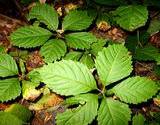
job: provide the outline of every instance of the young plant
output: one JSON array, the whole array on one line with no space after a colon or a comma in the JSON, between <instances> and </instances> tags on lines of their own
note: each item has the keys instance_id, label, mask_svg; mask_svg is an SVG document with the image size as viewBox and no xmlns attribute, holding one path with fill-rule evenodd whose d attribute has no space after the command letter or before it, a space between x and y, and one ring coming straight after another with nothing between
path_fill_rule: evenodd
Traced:
<instances>
[{"instance_id":1,"label":"young plant","mask_svg":"<svg viewBox=\"0 0 160 125\"><path fill-rule=\"evenodd\" d=\"M15 99L21 95L22 92L23 99L28 99L28 98L33 96L33 94L38 94L36 95L37 97L40 95L40 91L36 90L35 87L39 85L38 81L37 84L29 81L27 84L24 78L23 78L25 74L25 68L23 63L21 59L19 62L19 69L18 66L15 60L9 55L4 52L2 53L0 53L0 78L1 76L0 83L0 102L7 102ZM0 111L0 125L19 125L26 124L30 119L32 115L32 114L29 109L19 104L13 104L11 105L3 111ZM22 83L22 88L21 85L21 81ZM20 91L24 90L23 91L23 92ZM19 70L20 67L20 72Z\"/></svg>"},{"instance_id":2,"label":"young plant","mask_svg":"<svg viewBox=\"0 0 160 125\"><path fill-rule=\"evenodd\" d=\"M85 64L90 68L93 68L93 59L97 54L99 50L101 50L106 43L106 40L101 39L97 39L94 35L88 32L84 32L92 23L95 18L96 14L89 17L89 11L79 10L73 10L62 19L62 22L58 20L58 15L56 11L50 6L46 4L40 4L36 3L38 4L32 8L28 16L28 20L36 20L40 23L39 25L35 24L36 25L22 27L17 30L11 34L11 40L12 44L19 47L28 48L33 48L41 46L40 53L44 58L45 62L48 63L59 60L63 57L66 59L75 59ZM125 6L121 6L111 13L113 20L120 26L124 29L129 31L133 31L142 26L144 26L147 21L148 17L148 12L146 7L141 5L127 5ZM106 18L99 14L97 19L101 18L102 20ZM47 28L45 30L42 26ZM74 33L73 31L79 31ZM74 52L78 50L78 53ZM105 16L107 15L102 15Z\"/></svg>"},{"instance_id":3,"label":"young plant","mask_svg":"<svg viewBox=\"0 0 160 125\"><path fill-rule=\"evenodd\" d=\"M25 74L26 72L24 64L22 60L19 61L20 72L19 70L15 60L9 55L4 53L0 53L0 77L2 77L2 79L0 79L0 102L6 102L15 99L19 96L21 95L21 91L23 90L22 94L24 99L26 99L30 97L29 94L29 92L33 91L30 94L37 94L37 97L40 93L41 92L35 89L39 84L37 81L37 83L33 83L25 80ZM22 89L21 88L21 81L22 83Z\"/></svg>"},{"instance_id":4,"label":"young plant","mask_svg":"<svg viewBox=\"0 0 160 125\"><path fill-rule=\"evenodd\" d=\"M19 47L27 48L31 48L35 47L42 46L40 50L41 55L43 56L46 63L49 63L60 59L65 55L67 51L67 46L69 50L69 48L73 48L82 50L86 49L90 49L90 45L95 42L97 42L97 38L91 33L83 31L86 29L92 24L93 18L88 16L87 11L77 10L72 11L67 15L64 18L62 22L62 27L58 20L58 15L56 11L50 6L46 4L41 5L39 4L34 7L33 7L28 16L28 19L37 19L37 21L46 25L46 29L36 25L22 27L20 28L16 31L12 33L10 39L11 37L12 44ZM71 31L79 31L75 33L71 33ZM57 29L60 28L62 29ZM79 32L82 31L84 32Z\"/></svg>"},{"instance_id":5,"label":"young plant","mask_svg":"<svg viewBox=\"0 0 160 125\"><path fill-rule=\"evenodd\" d=\"M32 8L28 16L29 20L36 21L33 25L21 27L11 34L10 38L13 45L24 48L35 48L41 46L40 51L41 54L48 65L29 73L28 76L33 83L43 82L50 90L60 95L68 97L65 102L65 106L69 108L64 112L57 115L56 119L57 125L72 125L76 124L81 125L91 124L95 117L100 125L128 125L128 122L131 121L131 111L129 107L130 103L136 105L140 103L145 102L157 93L158 88L155 82L144 77L134 76L131 77L130 73L132 72L132 62L131 56L126 48L120 44L116 44L110 45L105 49L106 40L96 38L92 33L86 32L95 18L87 13L87 11L81 10L74 10L72 11L59 21L58 13L50 6L46 4L38 4ZM122 28L128 31L134 31L138 28L144 26L148 18L148 14L147 7L140 5L127 5L118 7L116 10L111 12L114 22ZM141 60L144 55L147 61L152 56L151 60L156 60L159 65L159 57L157 60L158 51L151 46L146 46L147 49L143 48L143 54L140 48L136 48L134 58ZM1 96L1 101L7 101L16 97L20 94L20 89L15 89L16 94L12 94L5 99ZM139 122L143 123L143 116L139 115L133 117L133 125ZM35 89L36 85L33 84L29 85L27 81L23 82L26 89L25 90ZM103 0L100 1L94 0L95 2L104 3L107 5L113 3L113 1L107 2ZM16 75L18 71L14 63L14 73L8 74L6 76ZM156 53L156 55L150 54L149 56L148 47ZM91 69L98 72L97 73L89 71ZM5 72L1 74L4 78ZM5 69L2 65L2 71ZM9 81L7 84L0 86L4 86L10 83ZM118 5L122 3L119 1ZM2 96L5 91L1 94ZM63 58L60 62L59 60ZM18 86L20 88L19 83Z\"/></svg>"},{"instance_id":6,"label":"young plant","mask_svg":"<svg viewBox=\"0 0 160 125\"><path fill-rule=\"evenodd\" d=\"M132 77L128 77L132 71L132 64L131 57L128 51L123 45L119 44L113 44L99 52L96 58L95 62L95 66L98 74L98 78L94 79L96 75L93 75L87 67L87 66L79 62L75 62L70 60L64 60L46 65L40 69L36 70L39 74L42 80L41 82L45 83L47 87L58 94L65 96L73 96L66 99L65 104L68 107L73 106L73 108L69 108L64 112L57 115L56 119L57 125L72 125L76 124L81 125L86 125L91 123L97 117L98 124L103 125L128 125L128 123L131 119L131 111L128 104L137 104L145 102L158 92L158 88L154 81L150 80L145 77L134 76ZM94 91L97 90L97 92Z\"/></svg>"},{"instance_id":7,"label":"young plant","mask_svg":"<svg viewBox=\"0 0 160 125\"><path fill-rule=\"evenodd\" d=\"M6 54L0 54L0 77L4 78L0 80L0 101L2 102L7 101L13 99L14 99L18 96L19 96L21 92L21 88L19 80L17 77L15 78L8 78L8 77L17 76L18 74L18 69L17 65L15 61L10 55Z\"/></svg>"}]
</instances>

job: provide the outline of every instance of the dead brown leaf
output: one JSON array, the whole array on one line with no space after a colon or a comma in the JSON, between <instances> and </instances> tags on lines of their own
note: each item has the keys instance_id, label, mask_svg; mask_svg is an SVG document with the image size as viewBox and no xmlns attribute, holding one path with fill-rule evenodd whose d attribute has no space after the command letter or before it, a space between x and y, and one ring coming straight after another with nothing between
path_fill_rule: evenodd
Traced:
<instances>
[{"instance_id":1,"label":"dead brown leaf","mask_svg":"<svg viewBox=\"0 0 160 125\"><path fill-rule=\"evenodd\" d=\"M26 63L27 69L28 72L34 69L35 68L41 67L44 63L44 62L40 54L39 55L39 51L34 51L33 54L32 52L30 56L29 54L29 56Z\"/></svg>"},{"instance_id":2,"label":"dead brown leaf","mask_svg":"<svg viewBox=\"0 0 160 125\"><path fill-rule=\"evenodd\" d=\"M150 43L154 45L155 47L160 48L160 32L158 33L157 33L152 36L151 35L150 42Z\"/></svg>"}]
</instances>

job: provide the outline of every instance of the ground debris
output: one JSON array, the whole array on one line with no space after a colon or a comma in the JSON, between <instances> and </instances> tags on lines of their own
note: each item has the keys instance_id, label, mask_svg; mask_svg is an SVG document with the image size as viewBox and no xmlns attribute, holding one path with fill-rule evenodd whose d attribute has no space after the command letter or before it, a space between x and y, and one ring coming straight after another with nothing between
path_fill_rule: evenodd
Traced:
<instances>
[{"instance_id":1,"label":"ground debris","mask_svg":"<svg viewBox=\"0 0 160 125\"><path fill-rule=\"evenodd\" d=\"M26 63L27 69L28 72L34 69L34 68L38 68L42 66L43 64L44 66L44 62L40 54L39 55L39 51L35 51L31 53L28 58Z\"/></svg>"},{"instance_id":2,"label":"ground debris","mask_svg":"<svg viewBox=\"0 0 160 125\"><path fill-rule=\"evenodd\" d=\"M155 47L160 48L160 32L157 33L152 36L151 35L150 42L150 43L154 45Z\"/></svg>"},{"instance_id":3,"label":"ground debris","mask_svg":"<svg viewBox=\"0 0 160 125\"><path fill-rule=\"evenodd\" d=\"M3 46L7 48L11 48L11 47L8 36L9 36L11 32L16 31L14 30L21 26L25 25L25 23L19 20L8 17L4 15L0 14L0 46Z\"/></svg>"},{"instance_id":4,"label":"ground debris","mask_svg":"<svg viewBox=\"0 0 160 125\"><path fill-rule=\"evenodd\" d=\"M10 104L0 103L0 110L4 110L10 106Z\"/></svg>"},{"instance_id":5,"label":"ground debris","mask_svg":"<svg viewBox=\"0 0 160 125\"><path fill-rule=\"evenodd\" d=\"M160 78L157 76L156 75L154 72L154 66L155 64L154 63L146 62L139 62L137 61L134 66L135 75L141 76L145 76L153 80L160 80Z\"/></svg>"},{"instance_id":6,"label":"ground debris","mask_svg":"<svg viewBox=\"0 0 160 125\"><path fill-rule=\"evenodd\" d=\"M57 113L60 113L65 111L65 108L62 106L58 107L55 111L50 111L44 110L36 111L35 114L34 118L31 123L31 125L56 125L56 121L55 118Z\"/></svg>"},{"instance_id":7,"label":"ground debris","mask_svg":"<svg viewBox=\"0 0 160 125\"><path fill-rule=\"evenodd\" d=\"M61 104L63 101L63 99L59 96L53 93L49 93L51 94L47 94L42 97L37 103L30 106L30 109L34 110L35 114L31 124L34 125L55 125L55 119L57 112L64 112L65 110L65 109Z\"/></svg>"},{"instance_id":8,"label":"ground debris","mask_svg":"<svg viewBox=\"0 0 160 125\"><path fill-rule=\"evenodd\" d=\"M111 40L120 43L118 42L124 41L124 40L126 37L126 33L122 30L119 28L114 27L110 28L106 28L110 30L103 30L105 31L99 30L99 29L95 27L96 28L93 28L91 32L99 38L102 38Z\"/></svg>"}]
</instances>

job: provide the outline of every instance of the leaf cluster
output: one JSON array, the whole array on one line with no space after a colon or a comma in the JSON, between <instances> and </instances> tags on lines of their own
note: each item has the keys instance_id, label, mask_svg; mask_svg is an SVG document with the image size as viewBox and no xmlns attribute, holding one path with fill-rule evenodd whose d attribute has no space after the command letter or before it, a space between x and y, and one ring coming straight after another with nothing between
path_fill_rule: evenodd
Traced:
<instances>
[{"instance_id":1,"label":"leaf cluster","mask_svg":"<svg viewBox=\"0 0 160 125\"><path fill-rule=\"evenodd\" d=\"M101 0L93 0L97 3L107 5L124 5L118 7L114 10L109 12L109 14L97 14L91 16L89 11L76 9L71 11L61 19L55 9L47 4L36 4L31 10L28 16L28 19L34 22L33 25L21 27L11 34L10 39L12 44L17 47L27 49L32 48L36 48L40 49L40 53L43 57L46 64L42 67L34 70L27 74L28 79L19 80L19 74L18 67L14 59L10 55L1 53L0 56L0 77L3 77L0 81L0 101L2 102L14 99L22 93L23 98L28 100L30 92L34 93L34 95L38 95L41 93L35 89L40 83L44 83L51 91L67 98L63 104L68 108L65 112L57 114L56 119L56 123L59 125L75 125L73 124L84 125L91 124L94 119L96 119L99 125L128 125L129 121L133 120L133 125L139 124L140 125L144 123L145 119L142 114L137 114L132 119L132 113L129 107L131 105L137 105L147 101L157 94L159 89L155 81L153 81L145 77L135 76L132 73L133 67L132 65L134 60L152 61L156 61L158 66L160 63L160 54L157 48L144 42L148 37L145 40L140 38L139 28L145 25L148 19L148 11L146 6L133 4L134 5L130 5L124 0L121 1L117 0L109 1ZM109 40L98 38L88 30L94 22L98 22L100 20L108 22L107 24L112 24L113 22L125 30L131 32L137 31L138 36L128 37L125 44L113 44L109 45L108 41ZM155 25L159 25L159 23L155 22L149 25L147 33L150 34L157 32L154 29ZM25 74L25 68L21 68L21 73ZM113 19L109 19L111 15ZM75 108L69 108L73 106ZM132 59L131 52L133 56Z\"/></svg>"}]
</instances>

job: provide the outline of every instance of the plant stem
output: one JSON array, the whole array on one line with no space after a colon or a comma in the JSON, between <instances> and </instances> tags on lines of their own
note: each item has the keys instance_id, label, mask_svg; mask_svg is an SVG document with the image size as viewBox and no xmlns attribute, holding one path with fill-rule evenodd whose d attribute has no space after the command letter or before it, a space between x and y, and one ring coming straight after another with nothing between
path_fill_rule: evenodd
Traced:
<instances>
[{"instance_id":1,"label":"plant stem","mask_svg":"<svg viewBox=\"0 0 160 125\"><path fill-rule=\"evenodd\" d=\"M140 41L140 33L138 29L137 31L137 41L141 48L142 47L143 47Z\"/></svg>"}]
</instances>

